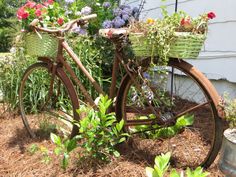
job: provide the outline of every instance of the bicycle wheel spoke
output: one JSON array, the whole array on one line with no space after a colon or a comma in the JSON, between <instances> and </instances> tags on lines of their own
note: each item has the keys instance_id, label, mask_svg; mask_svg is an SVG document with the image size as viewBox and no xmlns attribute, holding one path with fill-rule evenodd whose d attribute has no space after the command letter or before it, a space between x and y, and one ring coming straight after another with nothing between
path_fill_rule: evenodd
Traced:
<instances>
[{"instance_id":1,"label":"bicycle wheel spoke","mask_svg":"<svg viewBox=\"0 0 236 177\"><path fill-rule=\"evenodd\" d=\"M172 159L173 165L178 167L185 166L195 167L201 165L210 164L215 155L212 152L216 138L216 130L220 127L215 123L218 118L216 114L216 109L212 100L201 82L201 78L195 78L194 73L184 68L176 61L168 67L158 67L150 68L143 73L143 78L136 75L133 79L126 77L123 82L117 100L117 112L118 119L124 118L125 122L124 130L131 133L132 142L138 150L148 152L152 156L164 153L168 150L172 152ZM141 85L136 89L135 81ZM150 109L150 104L153 109ZM139 91L141 87L142 92Z\"/></svg>"},{"instance_id":2,"label":"bicycle wheel spoke","mask_svg":"<svg viewBox=\"0 0 236 177\"><path fill-rule=\"evenodd\" d=\"M26 71L23 77L19 95L20 99L20 108L22 116L23 123L24 123L29 133L33 137L39 136L42 137L48 137L51 132L59 134L63 136L70 136L72 129L72 124L74 117L73 104L71 98L65 85L62 78L60 78L56 73L53 83L53 87L51 84L52 75L48 72L47 63L38 63L30 66Z\"/></svg>"}]
</instances>

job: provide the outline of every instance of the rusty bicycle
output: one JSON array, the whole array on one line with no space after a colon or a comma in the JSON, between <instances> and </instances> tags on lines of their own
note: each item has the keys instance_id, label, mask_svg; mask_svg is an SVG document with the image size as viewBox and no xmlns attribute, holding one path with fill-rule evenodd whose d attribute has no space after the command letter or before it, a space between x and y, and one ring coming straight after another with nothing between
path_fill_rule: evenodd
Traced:
<instances>
[{"instance_id":1,"label":"rusty bicycle","mask_svg":"<svg viewBox=\"0 0 236 177\"><path fill-rule=\"evenodd\" d=\"M174 58L170 58L168 65L164 69L167 77L163 83L159 82L161 74L158 71L159 67L150 67L150 57L140 59L138 63L135 59L127 59L124 54L122 44L126 31L124 30L114 30L112 34L106 34L110 31L101 31L102 36L109 36L115 47L115 55L113 65L111 86L109 93L110 98L116 98L115 106L109 110L115 111L118 121L124 118L124 131L129 132L131 136L129 139L135 151L141 153L155 155L168 151L172 151L172 162L177 166L196 166L200 165L207 167L213 162L220 148L222 135L221 119L217 109L219 97L216 91L208 79L192 65L181 59ZM34 26L34 30L52 35L58 40L56 53L55 57L38 57L38 62L28 67L23 76L19 90L19 103L22 120L27 130L31 137L35 137L40 134L42 130L61 132L73 136L78 133L78 127L70 122L80 121L80 116L76 110L80 107L81 100L79 100L75 86L79 86L79 91L83 94L85 101L95 108L96 106L92 98L81 82L77 77L69 63L64 56L64 52L68 54L85 76L91 83L99 94L106 94L86 69L77 56L66 41L64 34L70 30L74 24L81 25L86 24L88 20L96 16L92 15L69 22L64 28L52 30ZM123 68L125 72L118 89L116 87L119 68ZM156 137L163 132L174 131L178 129L173 136L163 137ZM194 120L190 123L183 126L186 122L182 117L186 115L191 115ZM32 86L35 82L40 83L40 87L35 89ZM158 62L158 58L153 61ZM30 111L34 107L34 112Z\"/></svg>"}]
</instances>

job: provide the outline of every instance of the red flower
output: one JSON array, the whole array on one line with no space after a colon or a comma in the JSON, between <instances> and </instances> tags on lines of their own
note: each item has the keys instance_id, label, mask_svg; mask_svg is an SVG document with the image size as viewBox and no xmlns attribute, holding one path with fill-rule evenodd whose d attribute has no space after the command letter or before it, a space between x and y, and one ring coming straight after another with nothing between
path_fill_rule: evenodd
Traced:
<instances>
[{"instance_id":1,"label":"red flower","mask_svg":"<svg viewBox=\"0 0 236 177\"><path fill-rule=\"evenodd\" d=\"M182 26L186 28L188 28L192 26L190 17L185 17L184 19L183 17L180 23L181 25Z\"/></svg>"},{"instance_id":2,"label":"red flower","mask_svg":"<svg viewBox=\"0 0 236 177\"><path fill-rule=\"evenodd\" d=\"M213 12L209 12L207 15L208 19L212 19L216 17L215 13Z\"/></svg>"},{"instance_id":3,"label":"red flower","mask_svg":"<svg viewBox=\"0 0 236 177\"><path fill-rule=\"evenodd\" d=\"M25 5L25 6L30 8L34 8L36 4L35 2L28 1Z\"/></svg>"},{"instance_id":4,"label":"red flower","mask_svg":"<svg viewBox=\"0 0 236 177\"><path fill-rule=\"evenodd\" d=\"M35 15L38 17L42 15L42 13L40 9L38 9L35 11Z\"/></svg>"},{"instance_id":5,"label":"red flower","mask_svg":"<svg viewBox=\"0 0 236 177\"><path fill-rule=\"evenodd\" d=\"M58 18L57 23L60 25L62 25L64 21L63 18Z\"/></svg>"},{"instance_id":6,"label":"red flower","mask_svg":"<svg viewBox=\"0 0 236 177\"><path fill-rule=\"evenodd\" d=\"M26 10L25 12L24 6L20 8L19 8L17 12L17 16L19 20L26 19L28 18L29 14Z\"/></svg>"}]
</instances>

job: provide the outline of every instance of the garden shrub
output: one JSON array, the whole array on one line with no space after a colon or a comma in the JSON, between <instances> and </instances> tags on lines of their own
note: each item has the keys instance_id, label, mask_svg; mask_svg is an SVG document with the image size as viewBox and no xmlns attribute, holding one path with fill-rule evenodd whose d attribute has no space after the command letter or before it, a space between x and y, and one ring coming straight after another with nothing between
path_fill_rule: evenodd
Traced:
<instances>
[{"instance_id":1,"label":"garden shrub","mask_svg":"<svg viewBox=\"0 0 236 177\"><path fill-rule=\"evenodd\" d=\"M104 96L100 95L98 105L98 111L88 107L81 107L78 111L79 114L84 113L87 115L82 119L79 122L75 123L79 128L79 135L78 135L71 139L62 140L60 137L54 134L51 134L51 139L57 147L56 147L54 151L56 155L62 155L63 157L61 163L63 169L67 168L69 157L69 153L73 151L76 147L82 147L82 149L79 153L79 157L83 159L88 158L96 160L109 161L111 156L119 157L119 152L115 149L115 145L125 141L128 134L121 132L124 124L124 119L119 122L116 121L115 113L107 113L108 109L112 103L111 99L108 99L108 96Z\"/></svg>"},{"instance_id":2,"label":"garden shrub","mask_svg":"<svg viewBox=\"0 0 236 177\"><path fill-rule=\"evenodd\" d=\"M7 103L9 107L11 110L15 110L17 108L18 104L18 91L20 84L21 78L28 65L35 62L37 60L34 58L27 58L27 60L21 50L18 50L17 52L6 57L5 58L4 60L0 60L0 89L3 95L3 102Z\"/></svg>"}]
</instances>

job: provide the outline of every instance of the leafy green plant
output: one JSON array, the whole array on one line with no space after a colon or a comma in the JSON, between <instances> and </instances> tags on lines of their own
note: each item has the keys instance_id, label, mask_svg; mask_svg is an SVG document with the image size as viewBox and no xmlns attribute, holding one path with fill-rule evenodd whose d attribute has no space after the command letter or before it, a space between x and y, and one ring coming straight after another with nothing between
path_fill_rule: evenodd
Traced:
<instances>
[{"instance_id":1,"label":"leafy green plant","mask_svg":"<svg viewBox=\"0 0 236 177\"><path fill-rule=\"evenodd\" d=\"M169 162L171 155L171 153L169 152L165 154L161 154L160 156L156 156L155 161L155 163L154 168L148 167L146 167L146 173L148 177L163 177L166 171L168 170L169 166Z\"/></svg>"},{"instance_id":2,"label":"leafy green plant","mask_svg":"<svg viewBox=\"0 0 236 177\"><path fill-rule=\"evenodd\" d=\"M0 60L0 89L3 95L3 102L7 103L9 105L9 109L14 110L18 107L18 91L22 75L27 67L27 66L36 61L35 58L30 58L26 59L23 54L21 50L17 50L17 52L13 54L6 56L5 60Z\"/></svg>"},{"instance_id":3,"label":"leafy green plant","mask_svg":"<svg viewBox=\"0 0 236 177\"><path fill-rule=\"evenodd\" d=\"M39 152L39 148L36 144L32 144L27 150L31 155L35 154L38 150Z\"/></svg>"},{"instance_id":4,"label":"leafy green plant","mask_svg":"<svg viewBox=\"0 0 236 177\"><path fill-rule=\"evenodd\" d=\"M149 131L145 132L144 135L147 136L149 137L147 138L167 138L172 137L179 133L183 128L188 126L193 125L194 119L194 115L184 115L180 117L179 117L176 122L175 125L167 127L162 127L162 128L157 125L154 125L151 127L147 125L143 125L135 126L135 128L133 130L134 132L139 131L143 131L151 129L155 129L157 130ZM143 116L138 118L142 119L148 118L144 116ZM149 118L155 118L155 116L149 115Z\"/></svg>"},{"instance_id":5,"label":"leafy green plant","mask_svg":"<svg viewBox=\"0 0 236 177\"><path fill-rule=\"evenodd\" d=\"M146 167L146 175L149 177L163 177L166 173L168 171L170 158L171 158L171 153L169 152L165 153L167 154L162 154L158 156L156 156L155 161L154 168L148 167ZM194 170L189 169L191 168L187 168L186 173L187 177L205 177L209 175L209 172L203 172L203 168L199 167L198 167ZM176 170L177 169L172 169L170 173L170 177L177 177L184 176L182 171L181 174L182 172L181 176Z\"/></svg>"},{"instance_id":6,"label":"leafy green plant","mask_svg":"<svg viewBox=\"0 0 236 177\"><path fill-rule=\"evenodd\" d=\"M42 155L42 160L41 161L46 164L48 164L52 159L49 154L50 154L50 152L46 147L42 146L40 147L40 151Z\"/></svg>"},{"instance_id":7,"label":"leafy green plant","mask_svg":"<svg viewBox=\"0 0 236 177\"><path fill-rule=\"evenodd\" d=\"M58 136L52 133L51 133L50 137L53 142L57 147L54 150L54 152L57 156L62 154L63 158L61 162L61 167L65 170L69 163L68 160L69 162L69 153L74 150L77 146L77 139L78 141L77 137L73 137L72 139L68 139L63 142L61 138Z\"/></svg>"},{"instance_id":8,"label":"leafy green plant","mask_svg":"<svg viewBox=\"0 0 236 177\"><path fill-rule=\"evenodd\" d=\"M114 113L106 113L112 102L107 96L100 96L100 99L98 103L98 111L88 108L89 109L83 108L77 111L81 113L85 111L87 115L77 124L79 127L80 138L84 140L82 146L84 149L84 155L89 156L96 159L100 159L105 161L109 161L109 155L113 155L117 157L121 154L117 151L114 146L124 141L129 134L122 133L122 129L125 121L121 120L120 122L116 123L116 118Z\"/></svg>"},{"instance_id":9,"label":"leafy green plant","mask_svg":"<svg viewBox=\"0 0 236 177\"><path fill-rule=\"evenodd\" d=\"M199 167L198 167L194 170L189 169L191 168L187 168L186 173L187 176L190 177L205 177L209 175L209 172L203 172L203 168Z\"/></svg>"},{"instance_id":10,"label":"leafy green plant","mask_svg":"<svg viewBox=\"0 0 236 177\"><path fill-rule=\"evenodd\" d=\"M79 134L71 139L67 139L63 140L58 136L52 133L50 137L53 142L57 147L53 150L56 155L62 155L63 157L61 163L61 167L65 170L69 163L70 153L78 147L82 147L82 152L78 154L80 158L88 158L105 161L109 161L110 156L119 157L119 153L114 146L124 141L129 134L122 133L122 129L125 121L116 122L116 118L114 113L106 113L112 102L107 96L100 96L98 104L98 110L94 110L94 109L82 106L78 111L79 114L87 115L80 120L80 121L75 123L79 128Z\"/></svg>"},{"instance_id":11,"label":"leafy green plant","mask_svg":"<svg viewBox=\"0 0 236 177\"><path fill-rule=\"evenodd\" d=\"M231 128L235 128L236 126L236 99L229 99L229 96L226 92L220 101L220 105L219 106L221 107L224 114L224 118L226 119L229 124L229 125Z\"/></svg>"}]
</instances>

